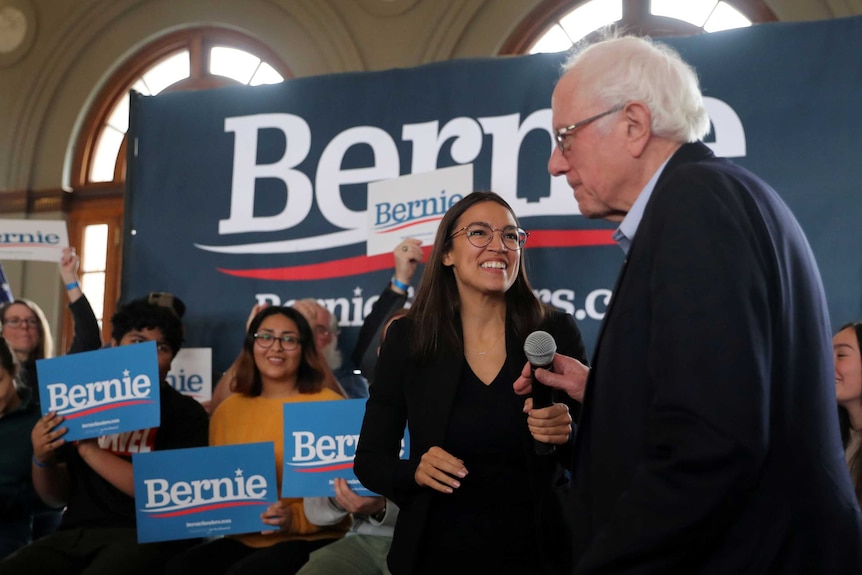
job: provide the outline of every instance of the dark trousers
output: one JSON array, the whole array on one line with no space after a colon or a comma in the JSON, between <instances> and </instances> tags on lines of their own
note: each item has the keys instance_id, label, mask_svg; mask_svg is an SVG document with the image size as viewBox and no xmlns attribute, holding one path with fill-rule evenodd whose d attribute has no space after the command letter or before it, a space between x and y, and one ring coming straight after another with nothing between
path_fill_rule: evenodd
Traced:
<instances>
[{"instance_id":1,"label":"dark trousers","mask_svg":"<svg viewBox=\"0 0 862 575\"><path fill-rule=\"evenodd\" d=\"M32 539L37 540L54 533L58 528L63 516L63 509L38 512L34 514L32 520Z\"/></svg>"},{"instance_id":2,"label":"dark trousers","mask_svg":"<svg viewBox=\"0 0 862 575\"><path fill-rule=\"evenodd\" d=\"M61 530L32 543L21 549L0 563L0 572L4 575L31 575L35 574L72 575L148 575L162 572L165 562L174 554L187 548L190 543L186 541L138 544L136 530L132 528L107 528L103 529L77 529Z\"/></svg>"},{"instance_id":3,"label":"dark trousers","mask_svg":"<svg viewBox=\"0 0 862 575\"><path fill-rule=\"evenodd\" d=\"M0 523L0 561L6 557L29 543L31 531L29 522L23 521L14 522L12 521L4 521ZM0 569L1 574L3 569Z\"/></svg>"},{"instance_id":4,"label":"dark trousers","mask_svg":"<svg viewBox=\"0 0 862 575\"><path fill-rule=\"evenodd\" d=\"M262 575L266 574L293 575L307 562L310 553L337 539L327 539L310 541L302 540L295 540L278 543L268 547L258 548L250 547L234 539L226 537L213 540L194 547L170 560L165 570L164 575L186 575L190 573L205 573L209 575Z\"/></svg>"}]
</instances>

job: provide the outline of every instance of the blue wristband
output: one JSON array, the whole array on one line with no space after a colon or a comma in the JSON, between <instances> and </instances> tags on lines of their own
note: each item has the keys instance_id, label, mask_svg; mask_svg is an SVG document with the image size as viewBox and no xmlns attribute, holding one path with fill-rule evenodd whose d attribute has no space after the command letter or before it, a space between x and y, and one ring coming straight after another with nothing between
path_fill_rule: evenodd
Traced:
<instances>
[{"instance_id":1,"label":"blue wristband","mask_svg":"<svg viewBox=\"0 0 862 575\"><path fill-rule=\"evenodd\" d=\"M33 464L40 468L45 468L51 466L48 464L39 462L34 455L33 457L32 455L32 460Z\"/></svg>"},{"instance_id":2,"label":"blue wristband","mask_svg":"<svg viewBox=\"0 0 862 575\"><path fill-rule=\"evenodd\" d=\"M80 287L80 285L76 280L65 285L65 289L68 291Z\"/></svg>"},{"instance_id":3,"label":"blue wristband","mask_svg":"<svg viewBox=\"0 0 862 575\"><path fill-rule=\"evenodd\" d=\"M396 287L401 290L407 292L409 289L409 284L399 281L394 275L391 279L391 283Z\"/></svg>"}]
</instances>

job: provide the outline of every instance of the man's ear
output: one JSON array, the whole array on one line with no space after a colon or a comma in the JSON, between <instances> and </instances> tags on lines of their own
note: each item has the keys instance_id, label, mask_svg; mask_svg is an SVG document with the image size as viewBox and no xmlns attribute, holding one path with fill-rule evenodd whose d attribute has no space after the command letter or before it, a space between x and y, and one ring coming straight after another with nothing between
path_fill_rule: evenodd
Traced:
<instances>
[{"instance_id":1,"label":"man's ear","mask_svg":"<svg viewBox=\"0 0 862 575\"><path fill-rule=\"evenodd\" d=\"M627 104L623 110L627 124L626 125L626 146L633 158L639 158L643 153L652 135L651 126L651 112L643 103L634 101Z\"/></svg>"}]
</instances>

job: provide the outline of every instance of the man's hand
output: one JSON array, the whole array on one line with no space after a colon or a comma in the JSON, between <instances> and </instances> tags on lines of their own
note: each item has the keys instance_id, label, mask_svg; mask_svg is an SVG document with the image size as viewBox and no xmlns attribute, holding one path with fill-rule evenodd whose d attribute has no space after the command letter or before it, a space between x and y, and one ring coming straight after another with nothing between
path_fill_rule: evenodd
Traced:
<instances>
[{"instance_id":1,"label":"man's hand","mask_svg":"<svg viewBox=\"0 0 862 575\"><path fill-rule=\"evenodd\" d=\"M43 465L49 465L55 463L56 449L66 442L62 437L67 431L67 427L60 427L64 419L62 415L58 415L54 412L50 412L38 420L31 433L31 440L33 447L33 456L36 461Z\"/></svg>"},{"instance_id":2,"label":"man's hand","mask_svg":"<svg viewBox=\"0 0 862 575\"><path fill-rule=\"evenodd\" d=\"M590 368L574 358L560 354L555 354L552 366L553 372L540 368L535 370L535 377L541 383L553 388L562 390L573 399L582 403ZM520 377L513 383L514 391L520 395L529 395L532 391L532 371L529 362L524 366Z\"/></svg>"},{"instance_id":3,"label":"man's hand","mask_svg":"<svg viewBox=\"0 0 862 575\"><path fill-rule=\"evenodd\" d=\"M310 301L303 299L295 302L292 307L301 313L309 323L313 331L317 323L317 308L315 304Z\"/></svg>"}]
</instances>

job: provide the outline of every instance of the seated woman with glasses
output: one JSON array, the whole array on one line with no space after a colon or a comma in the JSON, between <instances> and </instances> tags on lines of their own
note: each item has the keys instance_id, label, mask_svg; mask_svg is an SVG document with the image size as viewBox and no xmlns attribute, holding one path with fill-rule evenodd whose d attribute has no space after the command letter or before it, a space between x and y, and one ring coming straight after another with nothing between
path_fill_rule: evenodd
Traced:
<instances>
[{"instance_id":1,"label":"seated woman with glasses","mask_svg":"<svg viewBox=\"0 0 862 575\"><path fill-rule=\"evenodd\" d=\"M0 337L0 443L3 447L0 459L0 561L31 541L31 513L34 502L38 500L31 478L31 463L33 452L30 436L32 430L41 415L39 409L33 401L31 391L20 384L18 377L18 363L4 338Z\"/></svg>"},{"instance_id":2,"label":"seated woman with glasses","mask_svg":"<svg viewBox=\"0 0 862 575\"><path fill-rule=\"evenodd\" d=\"M26 390L38 412L40 404L36 360L54 358L54 344L51 329L43 311L36 303L27 299L15 299L0 307L0 333L14 353L19 364L19 382ZM74 336L67 353L75 353L99 349L102 345L101 332L96 318L89 302L81 289L78 276L80 260L74 247L65 247L59 263L59 272L66 291L74 327ZM62 511L43 507L37 503L33 513L32 536L34 540L52 533L56 530L62 517Z\"/></svg>"},{"instance_id":3,"label":"seated woman with glasses","mask_svg":"<svg viewBox=\"0 0 862 575\"><path fill-rule=\"evenodd\" d=\"M210 445L228 445L271 441L275 443L278 488L281 492L284 447L283 404L291 402L324 401L342 399L341 395L323 386L326 369L307 321L299 311L288 307L270 306L259 312L250 322L240 355L236 362L236 372L231 394L221 403L212 415L210 423ZM304 513L303 498L283 498L270 506L262 515L263 521L273 527L272 531L228 536L203 543L172 559L167 566L166 574L206 573L210 575L225 573L236 575L267 573L293 574L306 562L311 552L343 536L351 524L349 518L334 525L322 527L310 523Z\"/></svg>"},{"instance_id":4,"label":"seated woman with glasses","mask_svg":"<svg viewBox=\"0 0 862 575\"><path fill-rule=\"evenodd\" d=\"M571 451L573 400L560 396L550 407L546 436L532 437L527 426L533 403L515 394L513 386L527 362L523 349L526 336L539 329L551 333L559 351L586 361L583 341L572 316L543 305L534 294L525 273L523 249L528 237L508 203L494 192L473 192L454 204L443 216L414 301L406 316L390 325L377 362L353 468L362 485L396 503L400 510L387 560L392 573L433 574L450 572L456 556L458 572L508 574L568 572L569 543L561 503ZM410 452L403 461L398 455L405 426L409 429ZM552 455L537 455L536 440L557 446Z\"/></svg>"}]
</instances>

